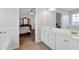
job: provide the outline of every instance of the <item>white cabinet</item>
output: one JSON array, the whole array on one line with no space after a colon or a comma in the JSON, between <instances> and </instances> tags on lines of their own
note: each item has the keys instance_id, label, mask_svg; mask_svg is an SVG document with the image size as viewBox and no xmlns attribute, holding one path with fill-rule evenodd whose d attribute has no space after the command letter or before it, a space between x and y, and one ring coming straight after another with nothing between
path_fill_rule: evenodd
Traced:
<instances>
[{"instance_id":1,"label":"white cabinet","mask_svg":"<svg viewBox=\"0 0 79 59\"><path fill-rule=\"evenodd\" d=\"M41 41L43 41L47 46L48 44L48 33L46 29L44 28L42 29L41 30Z\"/></svg>"},{"instance_id":2,"label":"white cabinet","mask_svg":"<svg viewBox=\"0 0 79 59\"><path fill-rule=\"evenodd\" d=\"M56 34L56 48L57 50L64 49L64 43L63 39L65 39L61 36Z\"/></svg>"},{"instance_id":3,"label":"white cabinet","mask_svg":"<svg viewBox=\"0 0 79 59\"><path fill-rule=\"evenodd\" d=\"M77 39L70 39L71 43L70 41L70 48L68 49L75 50L79 50L79 40Z\"/></svg>"},{"instance_id":4,"label":"white cabinet","mask_svg":"<svg viewBox=\"0 0 79 59\"><path fill-rule=\"evenodd\" d=\"M78 44L79 46L79 40L70 38L68 37L66 37L62 35L56 35L56 50L78 50L79 48Z\"/></svg>"},{"instance_id":5,"label":"white cabinet","mask_svg":"<svg viewBox=\"0 0 79 59\"><path fill-rule=\"evenodd\" d=\"M59 50L79 50L79 39L74 38L67 36L69 35L64 34L64 35L61 33L55 32L50 29L46 30L48 29L44 28L41 30L41 40L50 48L56 50L54 49Z\"/></svg>"},{"instance_id":6,"label":"white cabinet","mask_svg":"<svg viewBox=\"0 0 79 59\"><path fill-rule=\"evenodd\" d=\"M56 49L59 50L67 50L72 49L72 45L73 43L71 39L66 37L62 35L56 35Z\"/></svg>"},{"instance_id":7,"label":"white cabinet","mask_svg":"<svg viewBox=\"0 0 79 59\"><path fill-rule=\"evenodd\" d=\"M55 49L55 33L52 32L48 30L44 29L42 29L41 32L41 39L49 48L54 49Z\"/></svg>"},{"instance_id":8,"label":"white cabinet","mask_svg":"<svg viewBox=\"0 0 79 59\"><path fill-rule=\"evenodd\" d=\"M6 28L2 27L0 30L0 50L8 49L7 48L11 40L10 39L6 30Z\"/></svg>"},{"instance_id":9,"label":"white cabinet","mask_svg":"<svg viewBox=\"0 0 79 59\"><path fill-rule=\"evenodd\" d=\"M51 49L55 49L55 33L54 33L51 31L49 31L48 36L49 41L48 45Z\"/></svg>"},{"instance_id":10,"label":"white cabinet","mask_svg":"<svg viewBox=\"0 0 79 59\"><path fill-rule=\"evenodd\" d=\"M19 14L18 16L19 12L18 14L19 10L16 8L0 8L0 32L3 32L1 33L0 34L0 50L5 49L15 49L19 47ZM8 48L9 45L10 48ZM5 34L5 32L6 32L6 33ZM11 42L12 42L12 43L11 44ZM11 46L12 45L14 46Z\"/></svg>"}]
</instances>

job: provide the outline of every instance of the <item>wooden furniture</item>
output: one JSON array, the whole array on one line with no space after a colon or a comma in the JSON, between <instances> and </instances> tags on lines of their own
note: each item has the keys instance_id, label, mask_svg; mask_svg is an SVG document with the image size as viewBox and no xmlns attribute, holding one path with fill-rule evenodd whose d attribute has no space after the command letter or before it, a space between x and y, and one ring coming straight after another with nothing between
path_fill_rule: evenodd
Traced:
<instances>
[{"instance_id":1,"label":"wooden furniture","mask_svg":"<svg viewBox=\"0 0 79 59\"><path fill-rule=\"evenodd\" d=\"M30 31L32 28L33 27L29 24L23 24L19 26L22 27L29 27Z\"/></svg>"}]
</instances>

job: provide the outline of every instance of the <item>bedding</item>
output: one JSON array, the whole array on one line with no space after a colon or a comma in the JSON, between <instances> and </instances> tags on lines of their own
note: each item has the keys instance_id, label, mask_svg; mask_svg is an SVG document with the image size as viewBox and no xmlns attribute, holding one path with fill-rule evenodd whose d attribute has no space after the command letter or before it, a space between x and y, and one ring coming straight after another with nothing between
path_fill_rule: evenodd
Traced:
<instances>
[{"instance_id":1,"label":"bedding","mask_svg":"<svg viewBox=\"0 0 79 59\"><path fill-rule=\"evenodd\" d=\"M31 32L29 28L30 27L25 26L27 27L20 27L20 34L22 34L26 33Z\"/></svg>"}]
</instances>

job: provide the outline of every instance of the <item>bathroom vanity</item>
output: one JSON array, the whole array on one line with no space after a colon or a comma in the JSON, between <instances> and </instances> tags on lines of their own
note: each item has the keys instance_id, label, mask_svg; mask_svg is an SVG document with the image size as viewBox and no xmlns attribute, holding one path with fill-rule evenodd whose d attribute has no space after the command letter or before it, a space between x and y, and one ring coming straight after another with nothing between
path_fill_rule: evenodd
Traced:
<instances>
[{"instance_id":1,"label":"bathroom vanity","mask_svg":"<svg viewBox=\"0 0 79 59\"><path fill-rule=\"evenodd\" d=\"M48 47L54 50L79 50L79 32L75 30L76 31L72 30L63 29L55 28L51 28L47 27L49 28L42 28L41 31L41 41L45 43Z\"/></svg>"}]
</instances>

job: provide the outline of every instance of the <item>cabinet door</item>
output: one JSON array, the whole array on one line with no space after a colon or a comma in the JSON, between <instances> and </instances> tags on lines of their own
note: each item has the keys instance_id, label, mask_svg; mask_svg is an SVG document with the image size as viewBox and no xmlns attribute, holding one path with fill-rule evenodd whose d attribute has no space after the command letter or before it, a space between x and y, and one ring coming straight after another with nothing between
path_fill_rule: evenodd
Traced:
<instances>
[{"instance_id":1,"label":"cabinet door","mask_svg":"<svg viewBox=\"0 0 79 59\"><path fill-rule=\"evenodd\" d=\"M5 28L1 28L0 31L0 50L8 49L7 48L10 42L10 40L7 34L8 34L5 30Z\"/></svg>"},{"instance_id":2,"label":"cabinet door","mask_svg":"<svg viewBox=\"0 0 79 59\"><path fill-rule=\"evenodd\" d=\"M7 49L5 48L10 49L15 49L19 47L19 14L18 16L19 12L18 14L19 10L16 8L0 8L0 32L2 32L2 34L0 34L0 49ZM6 46L9 45L9 48ZM9 34L10 32L10 36ZM5 34L5 32L6 32L6 33ZM10 40L11 40L11 41L10 42Z\"/></svg>"},{"instance_id":3,"label":"cabinet door","mask_svg":"<svg viewBox=\"0 0 79 59\"><path fill-rule=\"evenodd\" d=\"M56 49L59 50L78 50L79 49L79 45L78 47L79 43L79 40L70 38L60 35L56 35Z\"/></svg>"},{"instance_id":4,"label":"cabinet door","mask_svg":"<svg viewBox=\"0 0 79 59\"><path fill-rule=\"evenodd\" d=\"M73 50L79 50L79 40L77 39L70 39L71 43L70 44L70 49Z\"/></svg>"},{"instance_id":5,"label":"cabinet door","mask_svg":"<svg viewBox=\"0 0 79 59\"><path fill-rule=\"evenodd\" d=\"M55 49L55 32L54 34L51 30L51 32L49 31L48 35L49 43L48 44L51 49Z\"/></svg>"},{"instance_id":6,"label":"cabinet door","mask_svg":"<svg viewBox=\"0 0 79 59\"><path fill-rule=\"evenodd\" d=\"M71 39L71 38L66 37L62 35L56 35L56 49L59 50L70 50L74 47L72 45L73 43Z\"/></svg>"},{"instance_id":7,"label":"cabinet door","mask_svg":"<svg viewBox=\"0 0 79 59\"><path fill-rule=\"evenodd\" d=\"M45 42L44 41L44 31L45 30L41 29L41 41Z\"/></svg>"},{"instance_id":8,"label":"cabinet door","mask_svg":"<svg viewBox=\"0 0 79 59\"><path fill-rule=\"evenodd\" d=\"M56 33L56 50L64 50L66 45L64 41L65 37L64 37L60 35L57 35Z\"/></svg>"},{"instance_id":9,"label":"cabinet door","mask_svg":"<svg viewBox=\"0 0 79 59\"><path fill-rule=\"evenodd\" d=\"M70 38L66 38L64 39L64 43L65 47L64 45L65 49L66 50L79 50L79 45L78 47L79 43L79 40Z\"/></svg>"},{"instance_id":10,"label":"cabinet door","mask_svg":"<svg viewBox=\"0 0 79 59\"><path fill-rule=\"evenodd\" d=\"M47 46L48 44L48 33L46 29L42 29L41 32L41 39Z\"/></svg>"},{"instance_id":11,"label":"cabinet door","mask_svg":"<svg viewBox=\"0 0 79 59\"><path fill-rule=\"evenodd\" d=\"M2 40L2 31L0 31L0 51L2 48L2 44L1 46Z\"/></svg>"},{"instance_id":12,"label":"cabinet door","mask_svg":"<svg viewBox=\"0 0 79 59\"><path fill-rule=\"evenodd\" d=\"M71 39L72 38L63 37L64 49L65 50L70 50L74 47L72 45L73 43Z\"/></svg>"}]
</instances>

